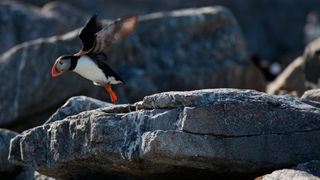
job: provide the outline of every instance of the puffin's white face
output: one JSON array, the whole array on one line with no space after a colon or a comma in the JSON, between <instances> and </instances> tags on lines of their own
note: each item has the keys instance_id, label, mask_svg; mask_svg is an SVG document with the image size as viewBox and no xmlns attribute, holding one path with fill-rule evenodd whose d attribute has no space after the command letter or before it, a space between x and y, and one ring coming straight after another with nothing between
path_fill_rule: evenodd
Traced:
<instances>
[{"instance_id":1,"label":"puffin's white face","mask_svg":"<svg viewBox=\"0 0 320 180\"><path fill-rule=\"evenodd\" d=\"M52 67L51 74L52 72L52 77L55 77L62 74L64 72L68 70L71 66L71 57L69 56L60 56L55 62L53 66Z\"/></svg>"}]
</instances>

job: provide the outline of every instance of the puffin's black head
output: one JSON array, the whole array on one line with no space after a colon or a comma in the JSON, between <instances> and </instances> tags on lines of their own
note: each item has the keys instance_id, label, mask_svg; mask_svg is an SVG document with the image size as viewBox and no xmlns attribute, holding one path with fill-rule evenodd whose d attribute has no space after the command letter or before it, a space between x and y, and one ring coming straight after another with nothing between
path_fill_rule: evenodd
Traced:
<instances>
[{"instance_id":1,"label":"puffin's black head","mask_svg":"<svg viewBox=\"0 0 320 180\"><path fill-rule=\"evenodd\" d=\"M62 74L63 72L74 69L76 64L76 62L78 58L77 56L69 55L62 55L57 59L52 67L51 72L52 73L52 77L55 77Z\"/></svg>"}]
</instances>

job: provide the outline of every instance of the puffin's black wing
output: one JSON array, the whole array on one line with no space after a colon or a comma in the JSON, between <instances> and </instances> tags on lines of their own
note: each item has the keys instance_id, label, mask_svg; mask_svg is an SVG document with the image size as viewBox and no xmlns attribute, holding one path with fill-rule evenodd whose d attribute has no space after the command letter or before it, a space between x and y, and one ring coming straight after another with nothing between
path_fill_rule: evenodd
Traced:
<instances>
[{"instance_id":1,"label":"puffin's black wing","mask_svg":"<svg viewBox=\"0 0 320 180\"><path fill-rule=\"evenodd\" d=\"M135 15L129 15L118 19L114 21L110 24L96 33L95 46L92 50L93 53L103 53L107 54L111 48L112 44L112 43L116 42L121 39L128 35L128 34L134 30L137 20L137 15L133 14Z\"/></svg>"},{"instance_id":2,"label":"puffin's black wing","mask_svg":"<svg viewBox=\"0 0 320 180\"><path fill-rule=\"evenodd\" d=\"M115 77L113 78L117 81L121 81L121 83L125 83L124 82L120 76L116 73L115 74L114 70L106 63L108 58L106 54L102 53L97 54L91 53L86 54L94 61L103 72L104 73L106 77Z\"/></svg>"},{"instance_id":3,"label":"puffin's black wing","mask_svg":"<svg viewBox=\"0 0 320 180\"><path fill-rule=\"evenodd\" d=\"M100 21L97 17L97 15L93 15L86 23L82 29L80 31L79 37L81 40L83 44L83 46L80 52L84 52L84 53L89 51L93 48L95 43L96 33L100 31L102 28L101 22Z\"/></svg>"}]
</instances>

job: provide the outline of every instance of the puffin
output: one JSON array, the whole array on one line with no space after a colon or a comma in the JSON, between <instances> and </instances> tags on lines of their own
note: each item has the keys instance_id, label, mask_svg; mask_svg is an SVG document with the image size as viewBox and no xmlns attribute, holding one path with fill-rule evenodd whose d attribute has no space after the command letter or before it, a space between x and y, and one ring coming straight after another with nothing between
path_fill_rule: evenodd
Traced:
<instances>
[{"instance_id":1,"label":"puffin","mask_svg":"<svg viewBox=\"0 0 320 180\"><path fill-rule=\"evenodd\" d=\"M103 86L109 95L112 103L117 101L118 97L115 91L113 91L111 86L117 84L124 84L124 82L120 76L107 64L108 58L107 54L108 54L111 48L112 44L117 42L125 37L134 30L137 22L137 17L136 13L131 15L128 15L111 22L109 25L103 26L97 15L93 15L80 30L79 37L82 43L82 48L76 53L72 55L62 55L56 59L51 69L51 73L52 77L56 77L67 71L72 71L93 82L94 85Z\"/></svg>"}]
</instances>

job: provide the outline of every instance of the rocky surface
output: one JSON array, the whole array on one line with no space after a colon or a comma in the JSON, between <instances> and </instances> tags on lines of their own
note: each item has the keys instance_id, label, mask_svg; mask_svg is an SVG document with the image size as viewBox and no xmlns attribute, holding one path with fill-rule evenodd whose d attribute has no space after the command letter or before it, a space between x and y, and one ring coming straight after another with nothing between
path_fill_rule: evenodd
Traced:
<instances>
[{"instance_id":1,"label":"rocky surface","mask_svg":"<svg viewBox=\"0 0 320 180\"><path fill-rule=\"evenodd\" d=\"M71 98L53 114L45 123L46 124L51 123L58 120L61 120L69 116L78 114L84 111L86 111L100 108L105 107L113 105L99 100L84 96L76 96Z\"/></svg>"},{"instance_id":2,"label":"rocky surface","mask_svg":"<svg viewBox=\"0 0 320 180\"><path fill-rule=\"evenodd\" d=\"M291 169L284 169L275 171L270 174L260 177L262 178L257 178L257 180L298 180L302 179L315 180L319 180L320 178L320 162L319 160L316 160L305 163L303 163L299 164Z\"/></svg>"},{"instance_id":3,"label":"rocky surface","mask_svg":"<svg viewBox=\"0 0 320 180\"><path fill-rule=\"evenodd\" d=\"M135 33L115 46L110 56L110 64L126 82L125 86L116 86L121 102L133 102L142 98L146 95L167 90L188 90L212 87L230 87L264 89L264 82L260 73L248 60L244 41L240 28L232 14L227 9L220 7L205 7L207 8L191 9L161 13L156 13L141 17ZM0 112L0 126L16 127L18 123L29 121L35 122L43 122L55 108L71 96L82 94L106 100L108 97L102 88L96 87L90 82L73 73L67 73L60 77L53 79L50 74L50 69L54 61L59 55L76 52L81 46L77 36L78 30L76 30L64 35L27 42L16 46L0 56L0 83L7 86L0 86ZM34 117L41 117L37 121Z\"/></svg>"},{"instance_id":4,"label":"rocky surface","mask_svg":"<svg viewBox=\"0 0 320 180\"><path fill-rule=\"evenodd\" d=\"M35 171L29 167L26 167L13 164L8 161L8 157L10 144L10 140L15 137L18 133L5 129L0 129L0 178L3 179L32 180L36 179L40 180L41 178L39 177L45 178L49 178L46 176L42 175L37 172L36 171L37 176L35 175Z\"/></svg>"},{"instance_id":5,"label":"rocky surface","mask_svg":"<svg viewBox=\"0 0 320 180\"><path fill-rule=\"evenodd\" d=\"M273 82L268 85L266 91L271 94L283 94L281 95L288 94L292 94L297 96L301 96L307 89L306 79L305 77L304 70L305 60L303 57L299 57L296 59L288 66L286 68Z\"/></svg>"},{"instance_id":6,"label":"rocky surface","mask_svg":"<svg viewBox=\"0 0 320 180\"><path fill-rule=\"evenodd\" d=\"M270 95L251 90L223 89L208 89L203 90L184 92L166 92L145 97L142 101L133 105L111 106L82 112L76 115L68 116L62 120L50 123L28 130L17 136L11 142L9 161L20 164L30 165L43 174L58 178L94 177L98 174L103 177L108 175L119 176L147 177L156 174L175 174L182 177L181 172L191 171L228 173L255 173L283 168L320 158L318 148L320 144L320 109L307 104L296 98ZM75 106L86 102L79 101Z\"/></svg>"},{"instance_id":7,"label":"rocky surface","mask_svg":"<svg viewBox=\"0 0 320 180\"><path fill-rule=\"evenodd\" d=\"M305 59L305 67L304 71L306 78L306 80L315 84L319 87L320 85L320 79L319 81L320 76L320 72L318 71L320 67L320 38L319 38L308 44L308 45L305 49L304 55Z\"/></svg>"},{"instance_id":8,"label":"rocky surface","mask_svg":"<svg viewBox=\"0 0 320 180\"><path fill-rule=\"evenodd\" d=\"M4 129L0 129L0 174L14 172L17 167L12 164L11 165L8 161L8 157L9 151L10 140L18 134L12 131Z\"/></svg>"},{"instance_id":9,"label":"rocky surface","mask_svg":"<svg viewBox=\"0 0 320 180\"><path fill-rule=\"evenodd\" d=\"M313 90L309 90L305 92L304 93L301 98L304 99L313 101L320 102L320 89L311 89Z\"/></svg>"},{"instance_id":10,"label":"rocky surface","mask_svg":"<svg viewBox=\"0 0 320 180\"><path fill-rule=\"evenodd\" d=\"M110 56L110 61L113 67L122 75L126 82L126 86L121 89L131 103L153 93L174 90L189 90L206 88L221 87L254 88L252 89L264 90L265 84L261 73L248 59L244 40L239 26L230 11L222 7L206 7L197 9L189 9L164 13L156 13L141 17L136 31L131 38L127 39L122 43L116 44Z\"/></svg>"},{"instance_id":11,"label":"rocky surface","mask_svg":"<svg viewBox=\"0 0 320 180\"><path fill-rule=\"evenodd\" d=\"M58 16L48 12L41 11L41 9L30 5L22 4L16 2L0 1L0 24L1 22L0 31L0 54L17 44L30 40L42 37L48 37L53 35L66 33L76 27L79 27L79 25L71 21L67 22L61 20Z\"/></svg>"},{"instance_id":12,"label":"rocky surface","mask_svg":"<svg viewBox=\"0 0 320 180\"><path fill-rule=\"evenodd\" d=\"M267 92L273 94L283 94L292 93L301 96L306 90L311 89L320 88L320 80L319 82L320 75L319 71L320 65L320 37L307 45L303 55L299 57L295 60L267 87Z\"/></svg>"}]
</instances>

